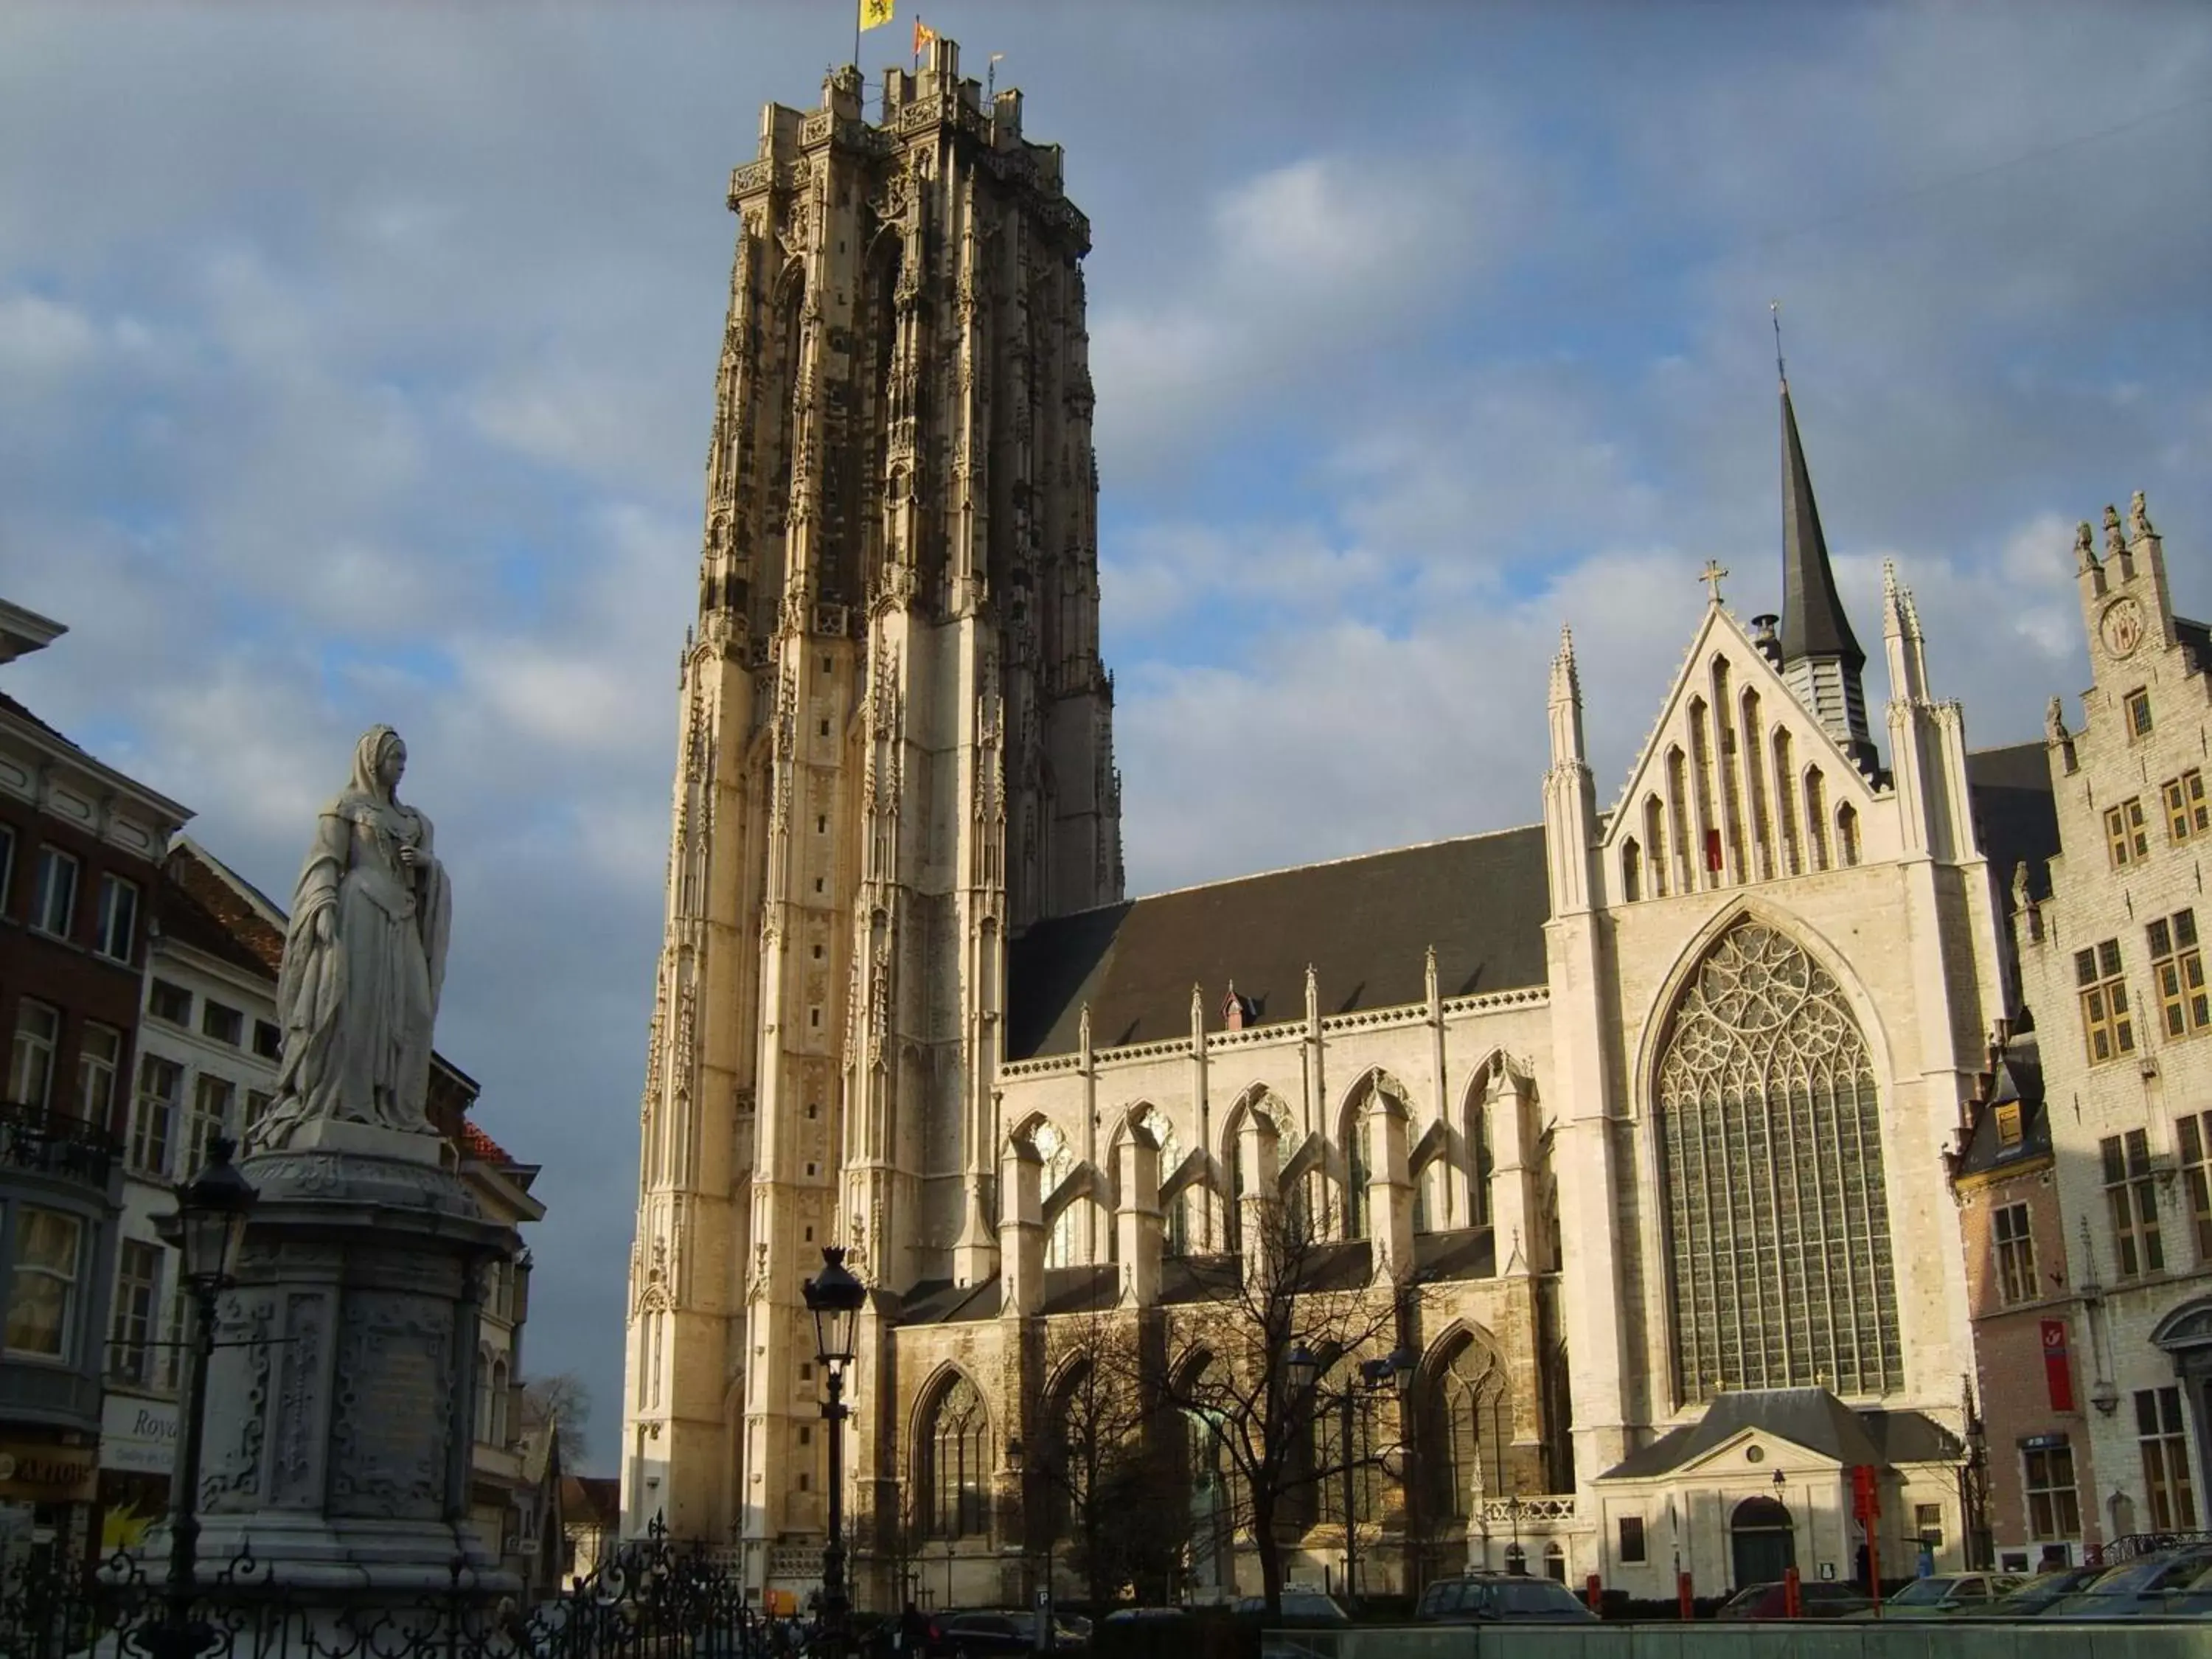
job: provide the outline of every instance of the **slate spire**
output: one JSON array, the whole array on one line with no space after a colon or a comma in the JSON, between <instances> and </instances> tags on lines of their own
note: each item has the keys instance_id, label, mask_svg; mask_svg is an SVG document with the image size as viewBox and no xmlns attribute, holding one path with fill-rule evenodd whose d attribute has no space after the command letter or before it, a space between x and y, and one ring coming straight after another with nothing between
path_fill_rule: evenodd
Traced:
<instances>
[{"instance_id":1,"label":"slate spire","mask_svg":"<svg viewBox=\"0 0 2212 1659\"><path fill-rule=\"evenodd\" d=\"M1856 676L1867 660L1854 635L1838 594L1785 375L1780 388L1783 432L1784 612L1780 637L1784 666L1802 658L1833 658Z\"/></svg>"},{"instance_id":2,"label":"slate spire","mask_svg":"<svg viewBox=\"0 0 2212 1659\"><path fill-rule=\"evenodd\" d=\"M1778 302L1773 311L1783 430L1784 614L1778 641L1782 674L1793 694L1869 777L1878 771L1879 757L1867 726L1862 677L1865 659L1838 594L1794 410L1782 351Z\"/></svg>"}]
</instances>

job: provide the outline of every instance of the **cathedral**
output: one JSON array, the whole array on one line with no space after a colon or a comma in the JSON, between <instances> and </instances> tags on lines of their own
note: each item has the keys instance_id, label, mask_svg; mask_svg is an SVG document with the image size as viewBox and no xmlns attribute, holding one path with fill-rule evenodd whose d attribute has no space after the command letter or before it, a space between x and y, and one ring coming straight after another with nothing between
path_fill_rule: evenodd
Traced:
<instances>
[{"instance_id":1,"label":"cathedral","mask_svg":"<svg viewBox=\"0 0 2212 1659\"><path fill-rule=\"evenodd\" d=\"M1669 1598L1685 1573L1705 1595L1797 1565L1808 1578L1963 1563L1985 1524L1962 1468L1980 1434L1972 1304L1951 1162L2017 1000L2012 870L2056 851L2043 744L1973 753L1905 587L1885 580L1877 732L1859 632L1838 598L1786 380L1780 396L1783 615L1739 620L1708 566L1710 599L1623 789L1601 801L1588 763L1572 639L1552 663L1540 822L1132 900L1124 897L1111 678L1103 665L1083 275L1088 223L1062 193L1060 150L1024 138L1019 93L986 94L939 40L916 71L887 71L874 121L849 67L810 112L771 106L728 197L739 224L709 454L697 622L684 647L666 915L650 1036L623 1399L623 1521L725 1549L765 1595L817 1583L830 1477L804 1282L837 1243L866 1285L844 1476L859 1605L1024 1603L1052 1572L1059 1516L1039 1468L1064 1388L1054 1332L1110 1314L1188 1367L1220 1360L1210 1271L1250 1256L1255 1215L1299 1215L1330 1283L1394 1304L1403 1387L1377 1404L1378 1474L1343 1504L1318 1492L1276 1518L1293 1582L1387 1592L1462 1566L1504 1564ZM1191 1534L1176 1593L1206 1600L1259 1588L1200 1424L1183 1431Z\"/></svg>"}]
</instances>

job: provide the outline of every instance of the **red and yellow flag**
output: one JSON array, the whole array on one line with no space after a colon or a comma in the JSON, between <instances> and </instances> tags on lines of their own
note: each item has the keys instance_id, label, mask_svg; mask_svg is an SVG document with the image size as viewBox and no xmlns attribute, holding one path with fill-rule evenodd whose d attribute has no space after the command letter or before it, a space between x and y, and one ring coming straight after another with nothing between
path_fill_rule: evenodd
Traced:
<instances>
[{"instance_id":1,"label":"red and yellow flag","mask_svg":"<svg viewBox=\"0 0 2212 1659\"><path fill-rule=\"evenodd\" d=\"M895 20L896 0L859 0L859 28L863 31L890 23Z\"/></svg>"},{"instance_id":2,"label":"red and yellow flag","mask_svg":"<svg viewBox=\"0 0 2212 1659\"><path fill-rule=\"evenodd\" d=\"M937 33L917 17L914 25L912 55L918 58L927 46L938 39Z\"/></svg>"}]
</instances>

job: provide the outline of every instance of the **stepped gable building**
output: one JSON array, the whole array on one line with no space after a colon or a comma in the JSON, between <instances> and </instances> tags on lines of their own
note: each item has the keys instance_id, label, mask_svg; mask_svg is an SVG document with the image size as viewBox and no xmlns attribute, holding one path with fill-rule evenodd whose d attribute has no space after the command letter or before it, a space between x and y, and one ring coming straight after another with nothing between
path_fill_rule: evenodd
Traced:
<instances>
[{"instance_id":1,"label":"stepped gable building","mask_svg":"<svg viewBox=\"0 0 2212 1659\"><path fill-rule=\"evenodd\" d=\"M2125 518L2108 506L2101 538L2084 522L2076 540L2077 580L2091 670L2080 730L2069 729L2059 698L2050 702L2045 748L2063 855L2050 860L2047 884L2021 872L2014 921L2022 992L2036 1022L2045 1109L1990 1127L2000 1145L2015 1133L2037 1168L2033 1181L1966 1197L1968 1251L1987 1253L1991 1311L2020 1334L1982 1351L1996 1497L1991 1519L1998 1549L2011 1556L2067 1556L2133 1534L2203 1528L2212 1484L2212 1008L2198 932L2212 817L2205 781L2212 731L2212 629L2173 613L2163 544L2139 492ZM1978 1133L1964 1158L1969 1172L1980 1168ZM2030 1327L2044 1363L2031 1361Z\"/></svg>"},{"instance_id":2,"label":"stepped gable building","mask_svg":"<svg viewBox=\"0 0 2212 1659\"><path fill-rule=\"evenodd\" d=\"M1281 1209L1323 1237L1314 1282L1400 1300L1416 1367L1404 1405L1381 1404L1375 1431L1413 1448L1357 1497L1364 1591L1524 1551L1533 1567L1659 1596L1683 1569L1709 1594L1796 1562L1810 1577L1856 1571L1851 1468L1877 1470L1882 1559L1962 1560L1973 1333L1946 1154L1984 1087L1985 1042L2011 1010L1998 871L2051 849L2036 749L1969 755L1960 708L1940 698L1911 594L1888 579L1880 618L1887 700L1875 731L1786 383L1782 389L1784 614L1742 623L1712 595L1620 797L1601 806L1587 762L1573 644L1564 635L1549 685L1550 760L1525 827L1123 901L1108 679L1097 659L1095 509L1079 269L1086 225L1060 194L1059 152L1023 140L1018 94L987 104L941 40L919 75L887 75L880 125L863 121L856 74L833 75L812 112L772 108L730 198L742 221L710 458L699 623L685 650L667 913L648 1062L625 1405L623 1527L738 1546L753 1584L804 1591L818 1573L828 1471L801 1282L839 1242L872 1289L854 1378L849 1498L862 1604L1025 1602L1054 1553L1042 1458L1068 1391L1055 1357L1076 1321L1107 1309L1188 1371L1223 1359L1201 1268L1250 1258L1255 1216ZM1182 1589L1202 1598L1258 1586L1206 1424L1157 1421L1190 1474ZM1291 1505L1292 1579L1317 1583L1344 1558L1346 1520L1327 1492Z\"/></svg>"}]
</instances>

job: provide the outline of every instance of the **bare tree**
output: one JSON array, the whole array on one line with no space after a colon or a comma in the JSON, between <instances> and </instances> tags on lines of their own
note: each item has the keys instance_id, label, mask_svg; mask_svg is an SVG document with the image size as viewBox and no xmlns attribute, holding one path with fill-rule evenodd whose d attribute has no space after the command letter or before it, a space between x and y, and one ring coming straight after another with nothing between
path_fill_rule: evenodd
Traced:
<instances>
[{"instance_id":1,"label":"bare tree","mask_svg":"<svg viewBox=\"0 0 2212 1659\"><path fill-rule=\"evenodd\" d=\"M592 1404L588 1388L576 1373L566 1371L526 1381L523 1389L526 1412L534 1419L553 1421L563 1470L579 1474L588 1449L587 1431Z\"/></svg>"},{"instance_id":2,"label":"bare tree","mask_svg":"<svg viewBox=\"0 0 2212 1659\"><path fill-rule=\"evenodd\" d=\"M1202 1294L1196 1306L1186 1307L1183 1339L1148 1380L1149 1397L1160 1411L1178 1413L1190 1432L1211 1435L1231 1477L1233 1520L1249 1529L1259 1558L1267 1612L1279 1616L1284 1577L1284 1528L1296 1520L1297 1497L1353 1467L1379 1465L1380 1453L1343 1445L1333 1463L1311 1455L1316 1407L1310 1389L1301 1392L1291 1375L1292 1355L1304 1352L1328 1364L1343 1357L1378 1357L1395 1348L1411 1318L1415 1287L1341 1282L1347 1254L1295 1207L1254 1204L1243 1219L1245 1248L1240 1255L1192 1261Z\"/></svg>"},{"instance_id":3,"label":"bare tree","mask_svg":"<svg viewBox=\"0 0 2212 1659\"><path fill-rule=\"evenodd\" d=\"M1158 1585L1169 1576L1188 1528L1188 1515L1171 1462L1174 1448L1147 1431L1152 1401L1145 1382L1140 1324L1134 1314L1100 1309L1053 1322L1048 1334L1040 1452L1036 1467L1047 1498L1046 1536L1067 1539L1070 1561L1094 1607L1115 1600L1122 1584Z\"/></svg>"}]
</instances>

